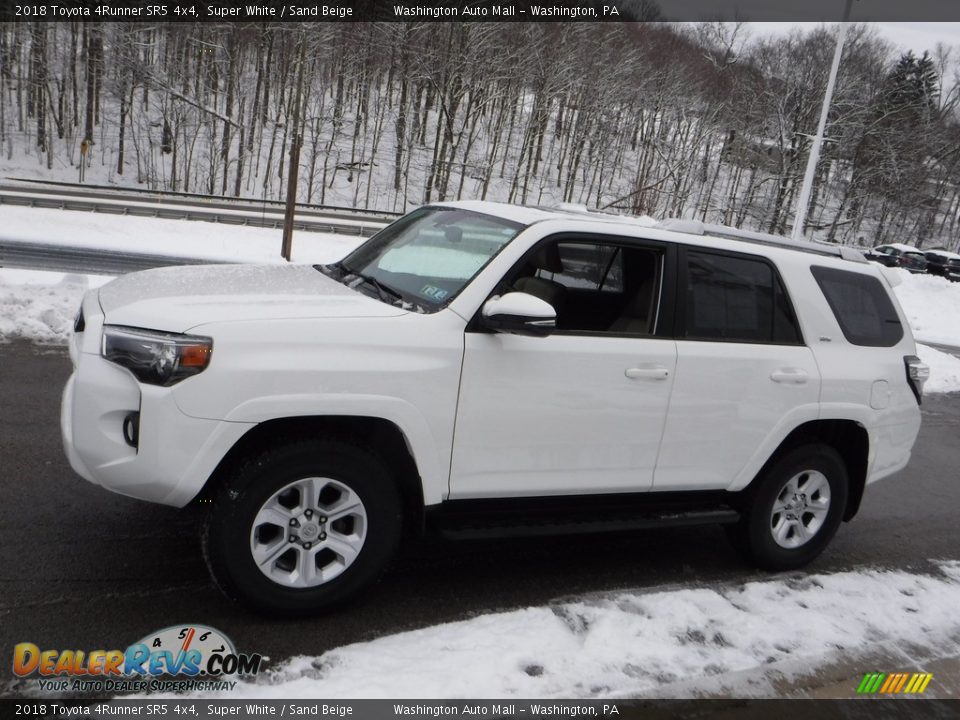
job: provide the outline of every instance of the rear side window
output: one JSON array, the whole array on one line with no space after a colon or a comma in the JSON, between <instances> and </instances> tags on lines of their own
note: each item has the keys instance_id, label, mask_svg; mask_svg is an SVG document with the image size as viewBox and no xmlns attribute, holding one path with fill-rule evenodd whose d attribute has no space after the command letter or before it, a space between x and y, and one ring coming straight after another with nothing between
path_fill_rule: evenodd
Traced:
<instances>
[{"instance_id":1,"label":"rear side window","mask_svg":"<svg viewBox=\"0 0 960 720\"><path fill-rule=\"evenodd\" d=\"M758 343L803 344L793 311L779 277L772 266L764 260L747 257L699 251L687 251L687 285L684 336L689 339Z\"/></svg>"},{"instance_id":2,"label":"rear side window","mask_svg":"<svg viewBox=\"0 0 960 720\"><path fill-rule=\"evenodd\" d=\"M903 338L903 328L886 290L878 279L870 275L814 265L811 270L839 324L846 339L852 344L871 347L893 347Z\"/></svg>"}]
</instances>

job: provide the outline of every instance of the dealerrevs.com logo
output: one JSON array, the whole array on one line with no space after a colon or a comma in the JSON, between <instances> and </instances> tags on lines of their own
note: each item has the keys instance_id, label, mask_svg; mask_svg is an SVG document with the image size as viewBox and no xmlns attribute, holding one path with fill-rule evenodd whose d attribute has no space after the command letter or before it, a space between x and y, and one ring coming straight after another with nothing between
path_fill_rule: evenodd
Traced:
<instances>
[{"instance_id":1,"label":"dealerrevs.com logo","mask_svg":"<svg viewBox=\"0 0 960 720\"><path fill-rule=\"evenodd\" d=\"M169 627L147 636L123 650L72 650L43 649L35 643L21 642L14 647L13 670L17 677L25 678L36 676L41 690L49 691L100 692L138 692L210 690L232 690L236 684L235 677L255 675L260 669L262 655L238 653L230 639L218 630L204 625L192 624Z\"/></svg>"}]
</instances>

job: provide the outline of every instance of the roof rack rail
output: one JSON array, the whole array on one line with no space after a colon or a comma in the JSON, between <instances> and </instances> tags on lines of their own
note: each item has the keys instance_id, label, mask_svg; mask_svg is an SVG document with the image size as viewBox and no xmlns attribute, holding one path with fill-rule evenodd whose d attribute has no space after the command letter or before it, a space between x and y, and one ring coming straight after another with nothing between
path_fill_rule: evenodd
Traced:
<instances>
[{"instance_id":1,"label":"roof rack rail","mask_svg":"<svg viewBox=\"0 0 960 720\"><path fill-rule=\"evenodd\" d=\"M661 221L655 226L659 229L743 241L829 256L833 256L856 262L867 262L861 251L852 247L822 242L800 241L787 237L741 229L725 225L704 223L700 221L675 218L669 218Z\"/></svg>"},{"instance_id":2,"label":"roof rack rail","mask_svg":"<svg viewBox=\"0 0 960 720\"><path fill-rule=\"evenodd\" d=\"M599 220L623 223L637 224L646 227L654 227L658 224L654 219L644 215L636 215L622 214L599 209L592 209L580 204L562 202L551 205L545 205L529 206L535 209L555 213L561 213L569 215L587 217L593 220Z\"/></svg>"}]
</instances>

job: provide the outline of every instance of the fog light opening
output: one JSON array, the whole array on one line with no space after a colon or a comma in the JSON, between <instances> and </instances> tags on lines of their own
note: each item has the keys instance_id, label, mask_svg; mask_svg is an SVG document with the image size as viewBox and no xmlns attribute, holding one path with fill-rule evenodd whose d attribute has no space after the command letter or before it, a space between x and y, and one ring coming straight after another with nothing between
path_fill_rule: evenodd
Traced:
<instances>
[{"instance_id":1,"label":"fog light opening","mask_svg":"<svg viewBox=\"0 0 960 720\"><path fill-rule=\"evenodd\" d=\"M130 412L124 419L122 425L122 431L124 439L129 446L136 448L138 447L139 433L139 412Z\"/></svg>"}]
</instances>

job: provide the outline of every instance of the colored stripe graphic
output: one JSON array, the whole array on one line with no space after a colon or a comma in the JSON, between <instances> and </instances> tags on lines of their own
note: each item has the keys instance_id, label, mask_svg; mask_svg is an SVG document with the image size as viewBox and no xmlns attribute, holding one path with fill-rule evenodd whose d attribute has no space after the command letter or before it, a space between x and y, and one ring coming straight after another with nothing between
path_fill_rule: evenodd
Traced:
<instances>
[{"instance_id":1,"label":"colored stripe graphic","mask_svg":"<svg viewBox=\"0 0 960 720\"><path fill-rule=\"evenodd\" d=\"M920 694L925 691L933 676L931 673L868 673L864 675L856 690L856 694Z\"/></svg>"},{"instance_id":2,"label":"colored stripe graphic","mask_svg":"<svg viewBox=\"0 0 960 720\"><path fill-rule=\"evenodd\" d=\"M874 693L879 692L881 685L885 679L887 677L885 673L877 673L874 681L869 692Z\"/></svg>"},{"instance_id":3,"label":"colored stripe graphic","mask_svg":"<svg viewBox=\"0 0 960 720\"><path fill-rule=\"evenodd\" d=\"M914 692L915 687L919 686L919 680L923 675L915 672L911 677L909 681L904 689L904 693L908 693L909 694Z\"/></svg>"},{"instance_id":4,"label":"colored stripe graphic","mask_svg":"<svg viewBox=\"0 0 960 720\"><path fill-rule=\"evenodd\" d=\"M910 673L901 673L896 684L895 689L892 689L891 692L900 693L903 687L910 676Z\"/></svg>"},{"instance_id":5,"label":"colored stripe graphic","mask_svg":"<svg viewBox=\"0 0 960 720\"><path fill-rule=\"evenodd\" d=\"M887 687L890 685L890 681L893 677L893 675L888 675L884 673L880 673L880 679L875 683L873 692L884 693L887 691Z\"/></svg>"}]
</instances>

